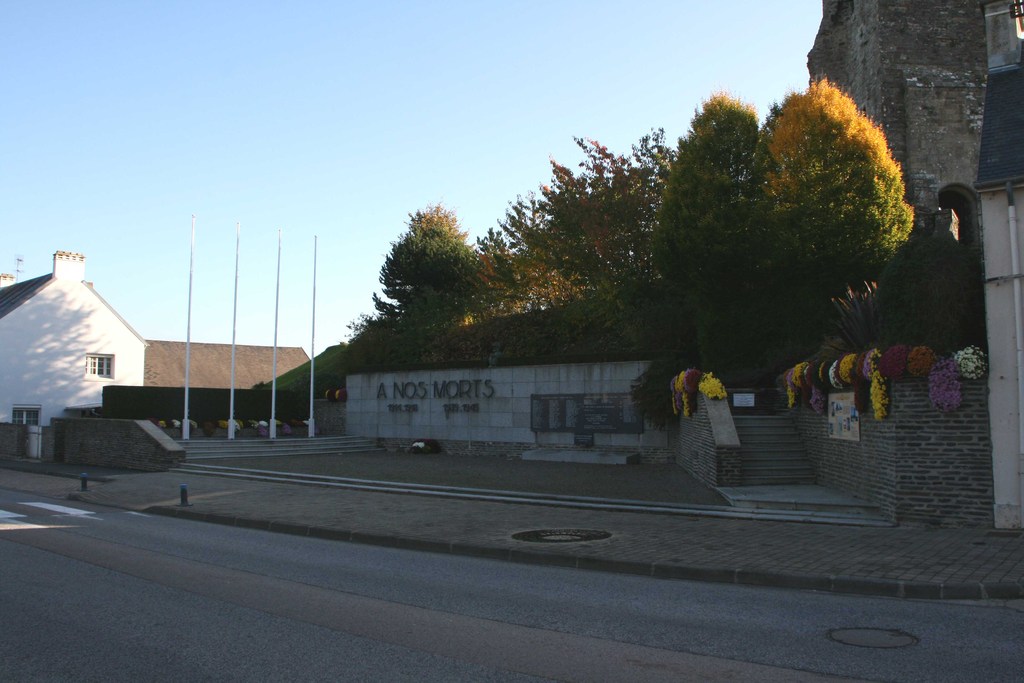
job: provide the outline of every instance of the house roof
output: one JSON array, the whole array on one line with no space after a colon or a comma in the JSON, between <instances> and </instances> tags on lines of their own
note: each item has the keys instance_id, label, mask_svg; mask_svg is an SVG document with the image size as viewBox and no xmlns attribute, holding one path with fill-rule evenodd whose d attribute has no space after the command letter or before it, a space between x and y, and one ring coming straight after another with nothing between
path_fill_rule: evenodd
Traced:
<instances>
[{"instance_id":1,"label":"house roof","mask_svg":"<svg viewBox=\"0 0 1024 683\"><path fill-rule=\"evenodd\" d=\"M1024 178L1024 69L1019 65L1008 69L990 72L987 81L978 175L976 187L1001 186L1008 181L1018 181Z\"/></svg>"},{"instance_id":2,"label":"house roof","mask_svg":"<svg viewBox=\"0 0 1024 683\"><path fill-rule=\"evenodd\" d=\"M0 288L0 319L16 309L33 296L50 282L52 277L49 273L26 281Z\"/></svg>"},{"instance_id":3,"label":"house roof","mask_svg":"<svg viewBox=\"0 0 1024 683\"><path fill-rule=\"evenodd\" d=\"M231 344L190 343L191 360L189 370L189 386L195 388L229 388L231 384ZM184 387L186 342L148 340L145 355L144 386ZM235 388L249 388L259 383L273 381L273 346L235 345ZM309 357L301 347L277 347L277 375L282 374L309 361Z\"/></svg>"}]
</instances>

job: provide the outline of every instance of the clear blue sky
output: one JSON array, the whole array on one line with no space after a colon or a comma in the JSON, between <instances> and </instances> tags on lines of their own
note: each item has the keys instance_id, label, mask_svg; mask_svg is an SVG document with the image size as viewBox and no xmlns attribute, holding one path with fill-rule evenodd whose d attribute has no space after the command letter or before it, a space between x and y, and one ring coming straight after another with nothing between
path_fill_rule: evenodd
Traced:
<instances>
[{"instance_id":1,"label":"clear blue sky","mask_svg":"<svg viewBox=\"0 0 1024 683\"><path fill-rule=\"evenodd\" d=\"M821 18L821 0L707 2L691 0L549 0L376 2L80 1L0 2L0 272L14 273L18 256L23 257L22 280L48 273L56 249L85 253L87 279L145 339L185 340L191 215L196 214L192 341L231 342L236 222L241 224L237 341L241 344L272 344L278 229L282 231L279 345L310 348L313 244L318 235L316 352L349 337L349 323L370 311L384 257L406 228L408 214L438 201L455 210L473 239L496 225L510 201L550 180L550 158L572 166L582 159L573 137L593 138L621 153L653 128L664 128L670 142L683 135L702 100L722 89L754 104L762 117L771 103L807 86L806 58Z\"/></svg>"}]
</instances>

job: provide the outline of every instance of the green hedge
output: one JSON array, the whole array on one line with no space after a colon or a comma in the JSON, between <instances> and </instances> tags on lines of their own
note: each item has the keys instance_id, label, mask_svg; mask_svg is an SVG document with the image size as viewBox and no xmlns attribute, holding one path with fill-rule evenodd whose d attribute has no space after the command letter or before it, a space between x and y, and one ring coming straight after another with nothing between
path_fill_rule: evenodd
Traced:
<instances>
[{"instance_id":1,"label":"green hedge","mask_svg":"<svg viewBox=\"0 0 1024 683\"><path fill-rule=\"evenodd\" d=\"M144 387L111 385L103 388L103 414L104 418L127 419L182 419L184 411L184 389L176 387ZM189 391L189 417L196 422L214 421L228 418L230 407L230 389L196 388ZM242 420L269 420L271 409L271 390L247 389L235 389L235 418ZM285 391L277 391L276 418L283 421L307 419L309 411L308 394Z\"/></svg>"}]
</instances>

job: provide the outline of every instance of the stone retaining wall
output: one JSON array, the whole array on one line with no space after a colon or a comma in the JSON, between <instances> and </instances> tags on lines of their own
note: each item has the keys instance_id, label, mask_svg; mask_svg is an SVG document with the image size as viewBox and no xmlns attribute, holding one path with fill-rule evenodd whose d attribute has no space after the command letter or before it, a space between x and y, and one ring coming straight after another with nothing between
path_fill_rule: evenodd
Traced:
<instances>
[{"instance_id":1,"label":"stone retaining wall","mask_svg":"<svg viewBox=\"0 0 1024 683\"><path fill-rule=\"evenodd\" d=\"M685 417L680 413L676 456L675 461L701 482L711 487L724 486L735 486L741 484L741 465L738 440L727 401L711 401L702 395L698 395L698 408L691 417Z\"/></svg>"},{"instance_id":2,"label":"stone retaining wall","mask_svg":"<svg viewBox=\"0 0 1024 683\"><path fill-rule=\"evenodd\" d=\"M53 436L53 459L59 462L146 471L165 471L185 461L185 450L155 425L145 420L83 419L53 419L51 425Z\"/></svg>"},{"instance_id":3,"label":"stone retaining wall","mask_svg":"<svg viewBox=\"0 0 1024 683\"><path fill-rule=\"evenodd\" d=\"M23 458L27 456L27 442L28 430L26 425L18 424L9 424L5 423L0 425L0 456L15 458Z\"/></svg>"},{"instance_id":4,"label":"stone retaining wall","mask_svg":"<svg viewBox=\"0 0 1024 683\"><path fill-rule=\"evenodd\" d=\"M827 419L804 406L791 410L817 474L819 484L845 491L878 505L886 516L899 523L942 525L989 526L993 524L993 483L986 380L963 380L963 403L957 410L946 413L936 410L929 400L927 379L913 378L890 383L890 412L885 420L875 420L870 414L860 417L860 442L844 441L827 437Z\"/></svg>"}]
</instances>

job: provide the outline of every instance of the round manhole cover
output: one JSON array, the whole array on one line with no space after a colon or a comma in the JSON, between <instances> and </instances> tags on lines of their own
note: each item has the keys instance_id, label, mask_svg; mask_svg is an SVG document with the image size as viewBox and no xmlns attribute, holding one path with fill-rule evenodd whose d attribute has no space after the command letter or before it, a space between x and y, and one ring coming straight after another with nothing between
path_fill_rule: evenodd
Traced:
<instances>
[{"instance_id":1,"label":"round manhole cover","mask_svg":"<svg viewBox=\"0 0 1024 683\"><path fill-rule=\"evenodd\" d=\"M910 646L918 643L917 637L903 631L891 629L867 628L844 628L842 629L833 629L827 632L829 639L843 644L868 648L897 648Z\"/></svg>"},{"instance_id":2,"label":"round manhole cover","mask_svg":"<svg viewBox=\"0 0 1024 683\"><path fill-rule=\"evenodd\" d=\"M546 529L542 530L534 530L515 533L512 537L516 540L527 542L544 543L564 543L601 540L609 538L612 534L606 531L600 530L578 529Z\"/></svg>"}]
</instances>

